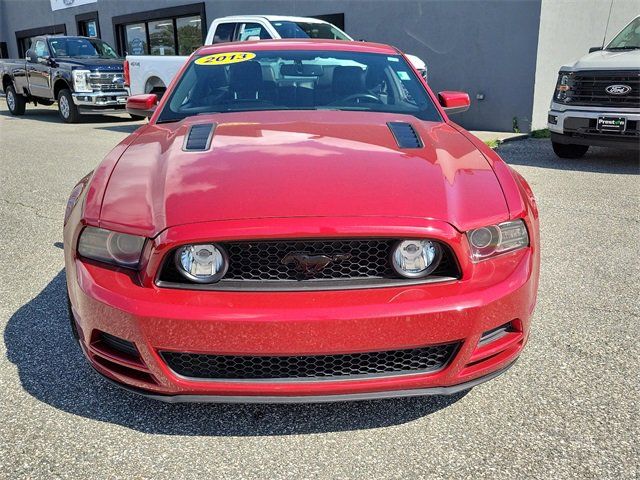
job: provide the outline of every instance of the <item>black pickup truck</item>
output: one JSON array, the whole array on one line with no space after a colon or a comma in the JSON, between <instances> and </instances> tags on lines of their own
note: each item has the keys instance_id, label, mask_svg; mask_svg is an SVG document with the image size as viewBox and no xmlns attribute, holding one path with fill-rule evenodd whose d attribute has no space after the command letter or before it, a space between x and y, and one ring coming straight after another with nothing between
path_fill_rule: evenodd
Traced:
<instances>
[{"instance_id":1,"label":"black pickup truck","mask_svg":"<svg viewBox=\"0 0 640 480\"><path fill-rule=\"evenodd\" d=\"M28 102L36 104L51 105L57 101L59 114L63 121L70 123L77 122L84 113L102 113L125 112L127 93L124 83L123 61L111 46L99 39L83 37L59 36L40 36L34 38L24 60L0 60L1 89L5 94L8 108L13 115L23 115Z\"/></svg>"}]
</instances>

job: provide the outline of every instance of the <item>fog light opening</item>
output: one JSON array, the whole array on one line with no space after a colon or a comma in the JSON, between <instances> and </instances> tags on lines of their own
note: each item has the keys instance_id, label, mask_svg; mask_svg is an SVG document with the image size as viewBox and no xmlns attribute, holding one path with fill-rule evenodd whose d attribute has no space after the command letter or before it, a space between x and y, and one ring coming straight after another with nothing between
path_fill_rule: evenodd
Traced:
<instances>
[{"instance_id":1,"label":"fog light opening","mask_svg":"<svg viewBox=\"0 0 640 480\"><path fill-rule=\"evenodd\" d=\"M498 340L502 338L506 335L510 333L518 332L520 330L515 326L513 320L507 323L493 329L484 332L480 338L478 342L478 347L483 346Z\"/></svg>"}]
</instances>

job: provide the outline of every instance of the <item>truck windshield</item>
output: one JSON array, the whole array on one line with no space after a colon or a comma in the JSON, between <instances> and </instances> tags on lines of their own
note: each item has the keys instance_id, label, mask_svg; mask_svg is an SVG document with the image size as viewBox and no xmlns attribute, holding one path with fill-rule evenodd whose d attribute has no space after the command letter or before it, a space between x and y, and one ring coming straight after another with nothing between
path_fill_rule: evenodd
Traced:
<instances>
[{"instance_id":1,"label":"truck windshield","mask_svg":"<svg viewBox=\"0 0 640 480\"><path fill-rule=\"evenodd\" d=\"M286 21L275 21L271 23L282 38L307 38L326 39L345 40L349 41L353 40L343 32L332 25L327 23L302 22Z\"/></svg>"},{"instance_id":2,"label":"truck windshield","mask_svg":"<svg viewBox=\"0 0 640 480\"><path fill-rule=\"evenodd\" d=\"M193 115L209 113L270 110L346 110L408 114L424 120L440 121L441 117L421 81L401 56L345 51L319 51L280 50L276 51L237 51L194 57L173 90L158 119L159 122L177 121Z\"/></svg>"},{"instance_id":3,"label":"truck windshield","mask_svg":"<svg viewBox=\"0 0 640 480\"><path fill-rule=\"evenodd\" d=\"M636 49L640 48L640 17L637 17L618 34L609 44L606 48L608 50L613 50Z\"/></svg>"},{"instance_id":4,"label":"truck windshield","mask_svg":"<svg viewBox=\"0 0 640 480\"><path fill-rule=\"evenodd\" d=\"M53 57L61 57L86 58L90 57L111 59L119 56L110 45L103 41L98 39L78 38L62 38L51 38L49 41L52 51Z\"/></svg>"}]
</instances>

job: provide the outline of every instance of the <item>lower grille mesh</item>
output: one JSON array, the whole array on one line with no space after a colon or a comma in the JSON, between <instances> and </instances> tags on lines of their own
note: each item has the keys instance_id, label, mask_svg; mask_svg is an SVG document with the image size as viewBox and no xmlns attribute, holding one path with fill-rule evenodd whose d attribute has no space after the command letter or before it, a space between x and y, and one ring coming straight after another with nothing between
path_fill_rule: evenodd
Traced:
<instances>
[{"instance_id":1,"label":"lower grille mesh","mask_svg":"<svg viewBox=\"0 0 640 480\"><path fill-rule=\"evenodd\" d=\"M201 379L240 379L252 380L269 379L273 380L284 379L328 379L347 376L431 372L443 369L455 352L458 344L453 343L411 349L331 355L271 356L251 356L217 355L162 351L161 356L172 370L182 376Z\"/></svg>"}]
</instances>

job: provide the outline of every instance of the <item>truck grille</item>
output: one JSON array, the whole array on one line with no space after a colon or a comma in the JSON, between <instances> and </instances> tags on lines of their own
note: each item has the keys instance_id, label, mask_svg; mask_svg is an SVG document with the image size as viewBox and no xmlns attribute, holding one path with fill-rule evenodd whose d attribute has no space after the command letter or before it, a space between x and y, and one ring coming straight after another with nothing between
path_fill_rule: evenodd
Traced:
<instances>
[{"instance_id":1,"label":"truck grille","mask_svg":"<svg viewBox=\"0 0 640 480\"><path fill-rule=\"evenodd\" d=\"M353 376L369 376L411 374L433 372L443 369L455 353L459 343L448 344L398 350L330 355L264 356L216 355L165 351L160 353L164 360L173 371L184 377L200 379L243 380L328 380Z\"/></svg>"},{"instance_id":2,"label":"truck grille","mask_svg":"<svg viewBox=\"0 0 640 480\"><path fill-rule=\"evenodd\" d=\"M90 87L95 91L113 92L114 91L125 91L124 84L124 77L123 73L117 72L111 72L107 73L89 73L88 78Z\"/></svg>"},{"instance_id":3,"label":"truck grille","mask_svg":"<svg viewBox=\"0 0 640 480\"><path fill-rule=\"evenodd\" d=\"M636 108L640 107L640 71L580 71L571 75L571 90L567 96L571 98L567 103L572 105L599 106L612 106L632 108ZM612 85L626 85L632 89L625 95L612 95L606 92L606 88Z\"/></svg>"},{"instance_id":4,"label":"truck grille","mask_svg":"<svg viewBox=\"0 0 640 480\"><path fill-rule=\"evenodd\" d=\"M441 244L443 255L437 268L428 277L417 280L402 278L394 271L390 259L398 239L351 239L323 240L309 239L305 240L246 241L219 243L228 253L229 268L223 279L211 285L193 285L181 275L175 264L173 251L166 258L157 283L161 286L179 288L203 288L215 290L275 290L365 288L369 287L451 280L460 277L458 265L451 250L445 245ZM286 255L303 253L315 256L323 255L333 259L325 268L303 273L295 262L285 262Z\"/></svg>"}]
</instances>

